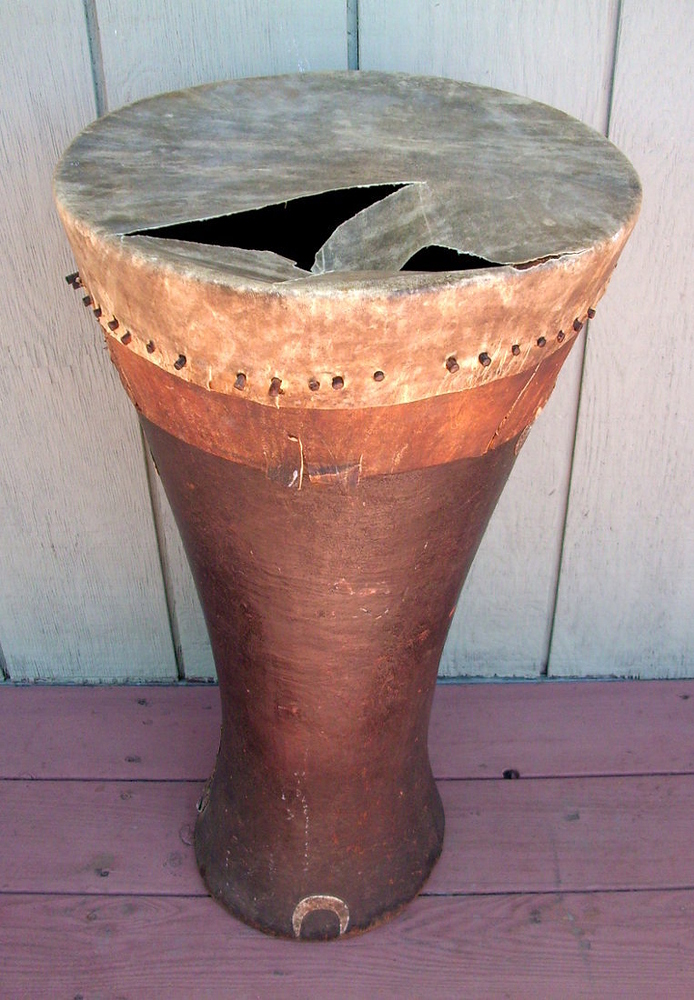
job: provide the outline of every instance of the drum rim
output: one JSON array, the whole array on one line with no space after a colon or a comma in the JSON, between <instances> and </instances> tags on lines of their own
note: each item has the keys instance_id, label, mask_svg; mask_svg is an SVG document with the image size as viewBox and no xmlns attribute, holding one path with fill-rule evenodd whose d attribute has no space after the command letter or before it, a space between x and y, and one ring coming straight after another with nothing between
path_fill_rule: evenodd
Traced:
<instances>
[{"instance_id":1,"label":"drum rim","mask_svg":"<svg viewBox=\"0 0 694 1000\"><path fill-rule=\"evenodd\" d=\"M157 236L157 231L174 224L220 217L313 194L388 184L432 188L434 201L425 213L435 229L433 242L503 265L522 266L585 251L611 238L639 212L641 185L631 163L605 136L557 108L506 91L442 77L372 71L333 71L224 80L143 98L97 119L74 138L55 169L54 194L63 214L87 227L97 239L141 247L148 240L151 254L180 272L208 281L210 266L215 272L214 280L249 293L271 289L280 294L335 294L358 286L377 293L409 292L444 285L467 284L469 271L401 271L395 266L339 269L313 275L301 269L290 279L262 280L217 267L212 253L209 268L175 258ZM281 153L302 157L300 178L286 177L287 164L277 160L277 136L267 137L261 123L251 140L258 163L249 164L228 145L249 123L230 102L247 99L253 113L269 97L279 113L296 106L295 92L318 101L348 97L375 132L370 142L381 140L382 118L370 109L369 100L403 101L403 97L431 99L443 125L456 125L455 115L469 115L454 132L421 138L405 132L401 140L413 145L405 151L389 148L387 165L370 165L370 144L353 131L340 132L323 160L312 167L303 145L317 126L317 111L300 107L285 129L289 136ZM131 151L126 142L141 134L153 143L161 120L205 111L220 116L214 100L225 101L223 123L213 122L220 134L200 182L193 177L200 152L195 135L185 147L168 138L162 148ZM552 182L557 218L537 220L522 212L524 197L537 215L545 206L534 189ZM501 200L509 191L488 192L489 176L500 176L513 186L512 200L522 202L508 214ZM464 210L466 231L442 233L441 226L456 227L456 213ZM567 221L556 198L574 198ZM469 204L456 186L463 179L472 185ZM358 159L347 168L339 167L347 149ZM403 128L413 129L424 120L414 112ZM144 180L165 189L140 193ZM544 162L524 167L530 151ZM188 204L188 198L204 198L204 204ZM263 181L263 171L272 168L272 179ZM542 235L539 241L529 231L534 225ZM608 196L595 185L611 186ZM447 175L461 161L456 176ZM484 115L501 119L488 124ZM267 187L255 193L255 183ZM450 195L445 207L438 202Z\"/></svg>"},{"instance_id":2,"label":"drum rim","mask_svg":"<svg viewBox=\"0 0 694 1000\"><path fill-rule=\"evenodd\" d=\"M144 99L88 126L69 147L57 169L54 183L58 209L78 262L86 303L93 307L108 341L119 341L151 363L181 378L215 392L239 395L268 406L334 409L387 406L470 389L494 379L534 371L540 362L578 334L604 292L616 260L635 223L641 199L639 182L629 162L609 141L556 109L546 109L553 120L568 121L599 144L622 171L630 209L621 225L600 240L537 260L457 272L380 272L338 271L286 281L264 282L239 278L206 265L195 266L161 253L152 239L111 232L80 217L68 177L85 136L95 136L121 115L171 99L198 97L228 86L233 89L330 83L449 87L461 94L491 95L535 108L548 106L484 87L427 76L337 72L225 81Z\"/></svg>"}]
</instances>

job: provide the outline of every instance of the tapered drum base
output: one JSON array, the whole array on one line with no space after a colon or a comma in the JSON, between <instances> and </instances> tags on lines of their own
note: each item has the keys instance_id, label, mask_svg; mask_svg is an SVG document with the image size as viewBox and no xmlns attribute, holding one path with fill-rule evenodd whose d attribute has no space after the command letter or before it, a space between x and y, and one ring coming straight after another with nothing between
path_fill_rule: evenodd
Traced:
<instances>
[{"instance_id":1,"label":"tapered drum base","mask_svg":"<svg viewBox=\"0 0 694 1000\"><path fill-rule=\"evenodd\" d=\"M419 891L441 851L445 819L427 753L427 730L439 659L463 579L513 461L515 441L480 457L400 474L289 487L185 443L144 420L145 431L184 540L206 614L219 677L223 719L220 750L213 778L201 801L195 840L199 867L213 895L244 920L267 931L293 937L328 937L363 930L396 912Z\"/></svg>"},{"instance_id":2,"label":"tapered drum base","mask_svg":"<svg viewBox=\"0 0 694 1000\"><path fill-rule=\"evenodd\" d=\"M317 766L312 774L300 772L282 793L276 772L268 773L266 794L243 797L233 765L220 754L209 797L204 796L195 832L196 860L211 894L238 918L267 933L304 939L322 940L363 931L395 915L418 893L442 851L444 828L444 810L430 771L418 780L410 775L395 775L386 795L380 794L370 776L341 778ZM352 823L357 827L358 843L354 842ZM271 799L272 790L278 793L276 802Z\"/></svg>"}]
</instances>

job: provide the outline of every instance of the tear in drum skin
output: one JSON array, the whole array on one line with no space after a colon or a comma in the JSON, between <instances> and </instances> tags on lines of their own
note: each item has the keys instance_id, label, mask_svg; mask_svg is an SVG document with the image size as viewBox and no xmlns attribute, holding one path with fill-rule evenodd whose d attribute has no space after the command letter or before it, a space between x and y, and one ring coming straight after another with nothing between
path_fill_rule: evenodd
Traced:
<instances>
[{"instance_id":1,"label":"tear in drum skin","mask_svg":"<svg viewBox=\"0 0 694 1000\"><path fill-rule=\"evenodd\" d=\"M209 219L182 223L130 234L173 239L212 245L270 251L297 263L299 268L310 271L318 251L340 225L360 212L405 186L401 183L340 189L294 199L252 210Z\"/></svg>"},{"instance_id":2,"label":"tear in drum skin","mask_svg":"<svg viewBox=\"0 0 694 1000\"><path fill-rule=\"evenodd\" d=\"M159 228L138 231L129 235L162 238L208 245L231 247L248 250L270 251L296 263L301 270L311 271L318 253L340 225L408 185L402 183L340 189L297 198L251 210L213 218L179 223ZM402 267L402 271L457 271L500 266L495 262L442 245L428 245L417 250Z\"/></svg>"},{"instance_id":3,"label":"tear in drum skin","mask_svg":"<svg viewBox=\"0 0 694 1000\"><path fill-rule=\"evenodd\" d=\"M426 271L431 272L468 270L500 266L499 264L478 256L460 252L452 248L439 245L430 245L422 248L412 255L402 267L402 271Z\"/></svg>"}]
</instances>

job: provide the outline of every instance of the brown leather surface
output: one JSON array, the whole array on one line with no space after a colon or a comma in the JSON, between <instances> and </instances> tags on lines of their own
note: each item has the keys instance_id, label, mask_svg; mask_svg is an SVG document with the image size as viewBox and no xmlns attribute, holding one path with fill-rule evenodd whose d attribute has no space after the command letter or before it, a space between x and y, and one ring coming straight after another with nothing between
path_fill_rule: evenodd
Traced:
<instances>
[{"instance_id":1,"label":"brown leather surface","mask_svg":"<svg viewBox=\"0 0 694 1000\"><path fill-rule=\"evenodd\" d=\"M349 410L302 410L266 407L245 399L239 394L229 395L207 391L154 367L113 339L108 344L124 384L138 411L147 419L190 444L221 457L265 471L268 477L300 490L309 479L356 466L361 477L416 469L483 454L516 436L531 424L538 410L545 404L573 340L567 341L533 371L490 382L470 390L396 406Z\"/></svg>"}]
</instances>

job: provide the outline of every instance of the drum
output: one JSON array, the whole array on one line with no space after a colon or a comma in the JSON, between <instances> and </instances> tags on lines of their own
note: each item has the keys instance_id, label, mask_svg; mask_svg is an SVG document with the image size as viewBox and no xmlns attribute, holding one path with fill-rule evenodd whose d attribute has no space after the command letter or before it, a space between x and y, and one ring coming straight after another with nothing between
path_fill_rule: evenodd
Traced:
<instances>
[{"instance_id":1,"label":"drum","mask_svg":"<svg viewBox=\"0 0 694 1000\"><path fill-rule=\"evenodd\" d=\"M146 99L97 121L76 138L57 168L54 196L80 271L68 277L99 321L126 391L135 405L182 535L209 629L219 681L223 723L217 765L199 805L195 842L198 865L211 893L239 918L273 935L323 939L362 931L393 915L417 894L443 848L444 816L427 753L427 728L440 655L465 575L527 431L546 401L577 334L592 315L639 213L640 184L628 161L603 137L560 112L521 97L448 80L368 73L329 73L225 82Z\"/></svg>"}]
</instances>

